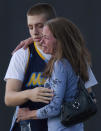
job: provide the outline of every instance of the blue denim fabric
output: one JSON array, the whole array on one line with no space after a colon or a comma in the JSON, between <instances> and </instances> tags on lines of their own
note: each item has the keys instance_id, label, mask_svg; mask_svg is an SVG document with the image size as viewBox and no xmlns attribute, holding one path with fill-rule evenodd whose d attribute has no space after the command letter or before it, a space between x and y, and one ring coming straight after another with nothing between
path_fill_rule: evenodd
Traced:
<instances>
[{"instance_id":1,"label":"blue denim fabric","mask_svg":"<svg viewBox=\"0 0 101 131\"><path fill-rule=\"evenodd\" d=\"M45 88L47 84L49 88L49 85L54 91L54 96L52 100L49 104L42 108L37 111L37 117L40 119L48 118L48 131L83 131L83 125L82 123L74 125L74 126L68 128L63 126L60 121L60 116L59 116L61 108L61 105L63 101L69 101L73 100L75 95L77 92L77 88L78 76L76 76L76 75L70 64L66 59L62 59L61 61L56 61L54 65L54 69L51 78L47 79L46 83L45 84Z\"/></svg>"},{"instance_id":2,"label":"blue denim fabric","mask_svg":"<svg viewBox=\"0 0 101 131\"><path fill-rule=\"evenodd\" d=\"M19 107L20 106L16 106L16 109L14 114L13 117L11 126L10 131L12 131L13 128L16 121L18 111Z\"/></svg>"},{"instance_id":3,"label":"blue denim fabric","mask_svg":"<svg viewBox=\"0 0 101 131\"><path fill-rule=\"evenodd\" d=\"M20 121L20 125L21 131L31 131L30 122L30 120L22 120L24 121Z\"/></svg>"}]
</instances>

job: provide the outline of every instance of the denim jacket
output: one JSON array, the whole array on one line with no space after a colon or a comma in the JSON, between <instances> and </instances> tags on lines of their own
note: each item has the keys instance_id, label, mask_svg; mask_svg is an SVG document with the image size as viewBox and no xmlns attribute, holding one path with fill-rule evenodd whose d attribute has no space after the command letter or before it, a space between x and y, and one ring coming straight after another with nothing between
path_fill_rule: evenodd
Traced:
<instances>
[{"instance_id":1,"label":"denim jacket","mask_svg":"<svg viewBox=\"0 0 101 131\"><path fill-rule=\"evenodd\" d=\"M66 58L61 60L57 61L54 64L54 66L52 74L50 78L48 78L45 84L45 88L46 87L53 89L54 93L54 96L51 102L47 105L42 108L37 110L37 117L40 119L48 118L48 131L83 131L83 127L82 123L74 125L74 126L68 128L63 126L60 121L60 116L61 105L63 101L69 101L73 100L74 97L77 91L77 86L78 78L71 65Z\"/></svg>"}]
</instances>

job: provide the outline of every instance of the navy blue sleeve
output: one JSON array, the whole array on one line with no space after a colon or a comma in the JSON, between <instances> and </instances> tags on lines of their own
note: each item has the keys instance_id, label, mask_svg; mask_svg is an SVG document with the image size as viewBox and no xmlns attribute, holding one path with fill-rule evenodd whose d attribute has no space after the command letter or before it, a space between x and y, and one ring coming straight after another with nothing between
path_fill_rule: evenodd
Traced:
<instances>
[{"instance_id":1,"label":"navy blue sleeve","mask_svg":"<svg viewBox=\"0 0 101 131\"><path fill-rule=\"evenodd\" d=\"M68 74L67 69L68 68L66 64L60 61L56 62L55 62L54 66L54 70L52 74L52 76L50 80L51 84L51 87L54 91L54 96L51 102L49 102L51 103L47 105L42 108L37 110L37 118L42 119L51 117L56 116L60 113L61 106L64 96L67 83L67 78Z\"/></svg>"}]
</instances>

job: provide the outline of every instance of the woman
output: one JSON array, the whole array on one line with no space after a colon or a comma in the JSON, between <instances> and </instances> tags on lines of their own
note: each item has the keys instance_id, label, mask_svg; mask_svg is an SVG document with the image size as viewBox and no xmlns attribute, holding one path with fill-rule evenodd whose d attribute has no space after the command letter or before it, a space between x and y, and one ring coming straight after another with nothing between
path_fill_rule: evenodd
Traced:
<instances>
[{"instance_id":1,"label":"woman","mask_svg":"<svg viewBox=\"0 0 101 131\"><path fill-rule=\"evenodd\" d=\"M42 48L44 53L53 55L52 56L52 57L48 63L43 75L49 78L47 80L44 86L53 89L54 93L54 96L52 101L47 105L40 109L32 111L30 111L30 113L28 109L25 109L29 112L25 114L24 110L19 111L18 116L18 121L22 120L26 120L26 118L35 119L41 119L48 118L48 131L83 131L83 124L81 123L74 125L70 127L65 127L61 124L60 119L60 115L61 105L63 101L68 101L66 102L73 100L76 93L77 92L78 74L80 75L84 82L88 81L88 76L87 67L90 66L90 57L89 53L86 48L84 40L78 28L70 21L64 18L56 18L54 19L49 21L45 23L43 30L43 37L41 42L42 44Z\"/></svg>"}]
</instances>

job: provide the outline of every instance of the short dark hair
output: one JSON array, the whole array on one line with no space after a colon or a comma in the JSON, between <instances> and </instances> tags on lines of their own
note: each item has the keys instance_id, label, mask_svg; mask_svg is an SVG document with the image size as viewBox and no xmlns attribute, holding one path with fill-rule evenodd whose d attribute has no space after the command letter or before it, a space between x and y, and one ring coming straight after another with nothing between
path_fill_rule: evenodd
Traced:
<instances>
[{"instance_id":1,"label":"short dark hair","mask_svg":"<svg viewBox=\"0 0 101 131\"><path fill-rule=\"evenodd\" d=\"M38 3L34 5L28 10L27 15L30 16L36 15L45 14L47 20L51 19L56 17L56 11L55 10L50 4L46 3Z\"/></svg>"}]
</instances>

